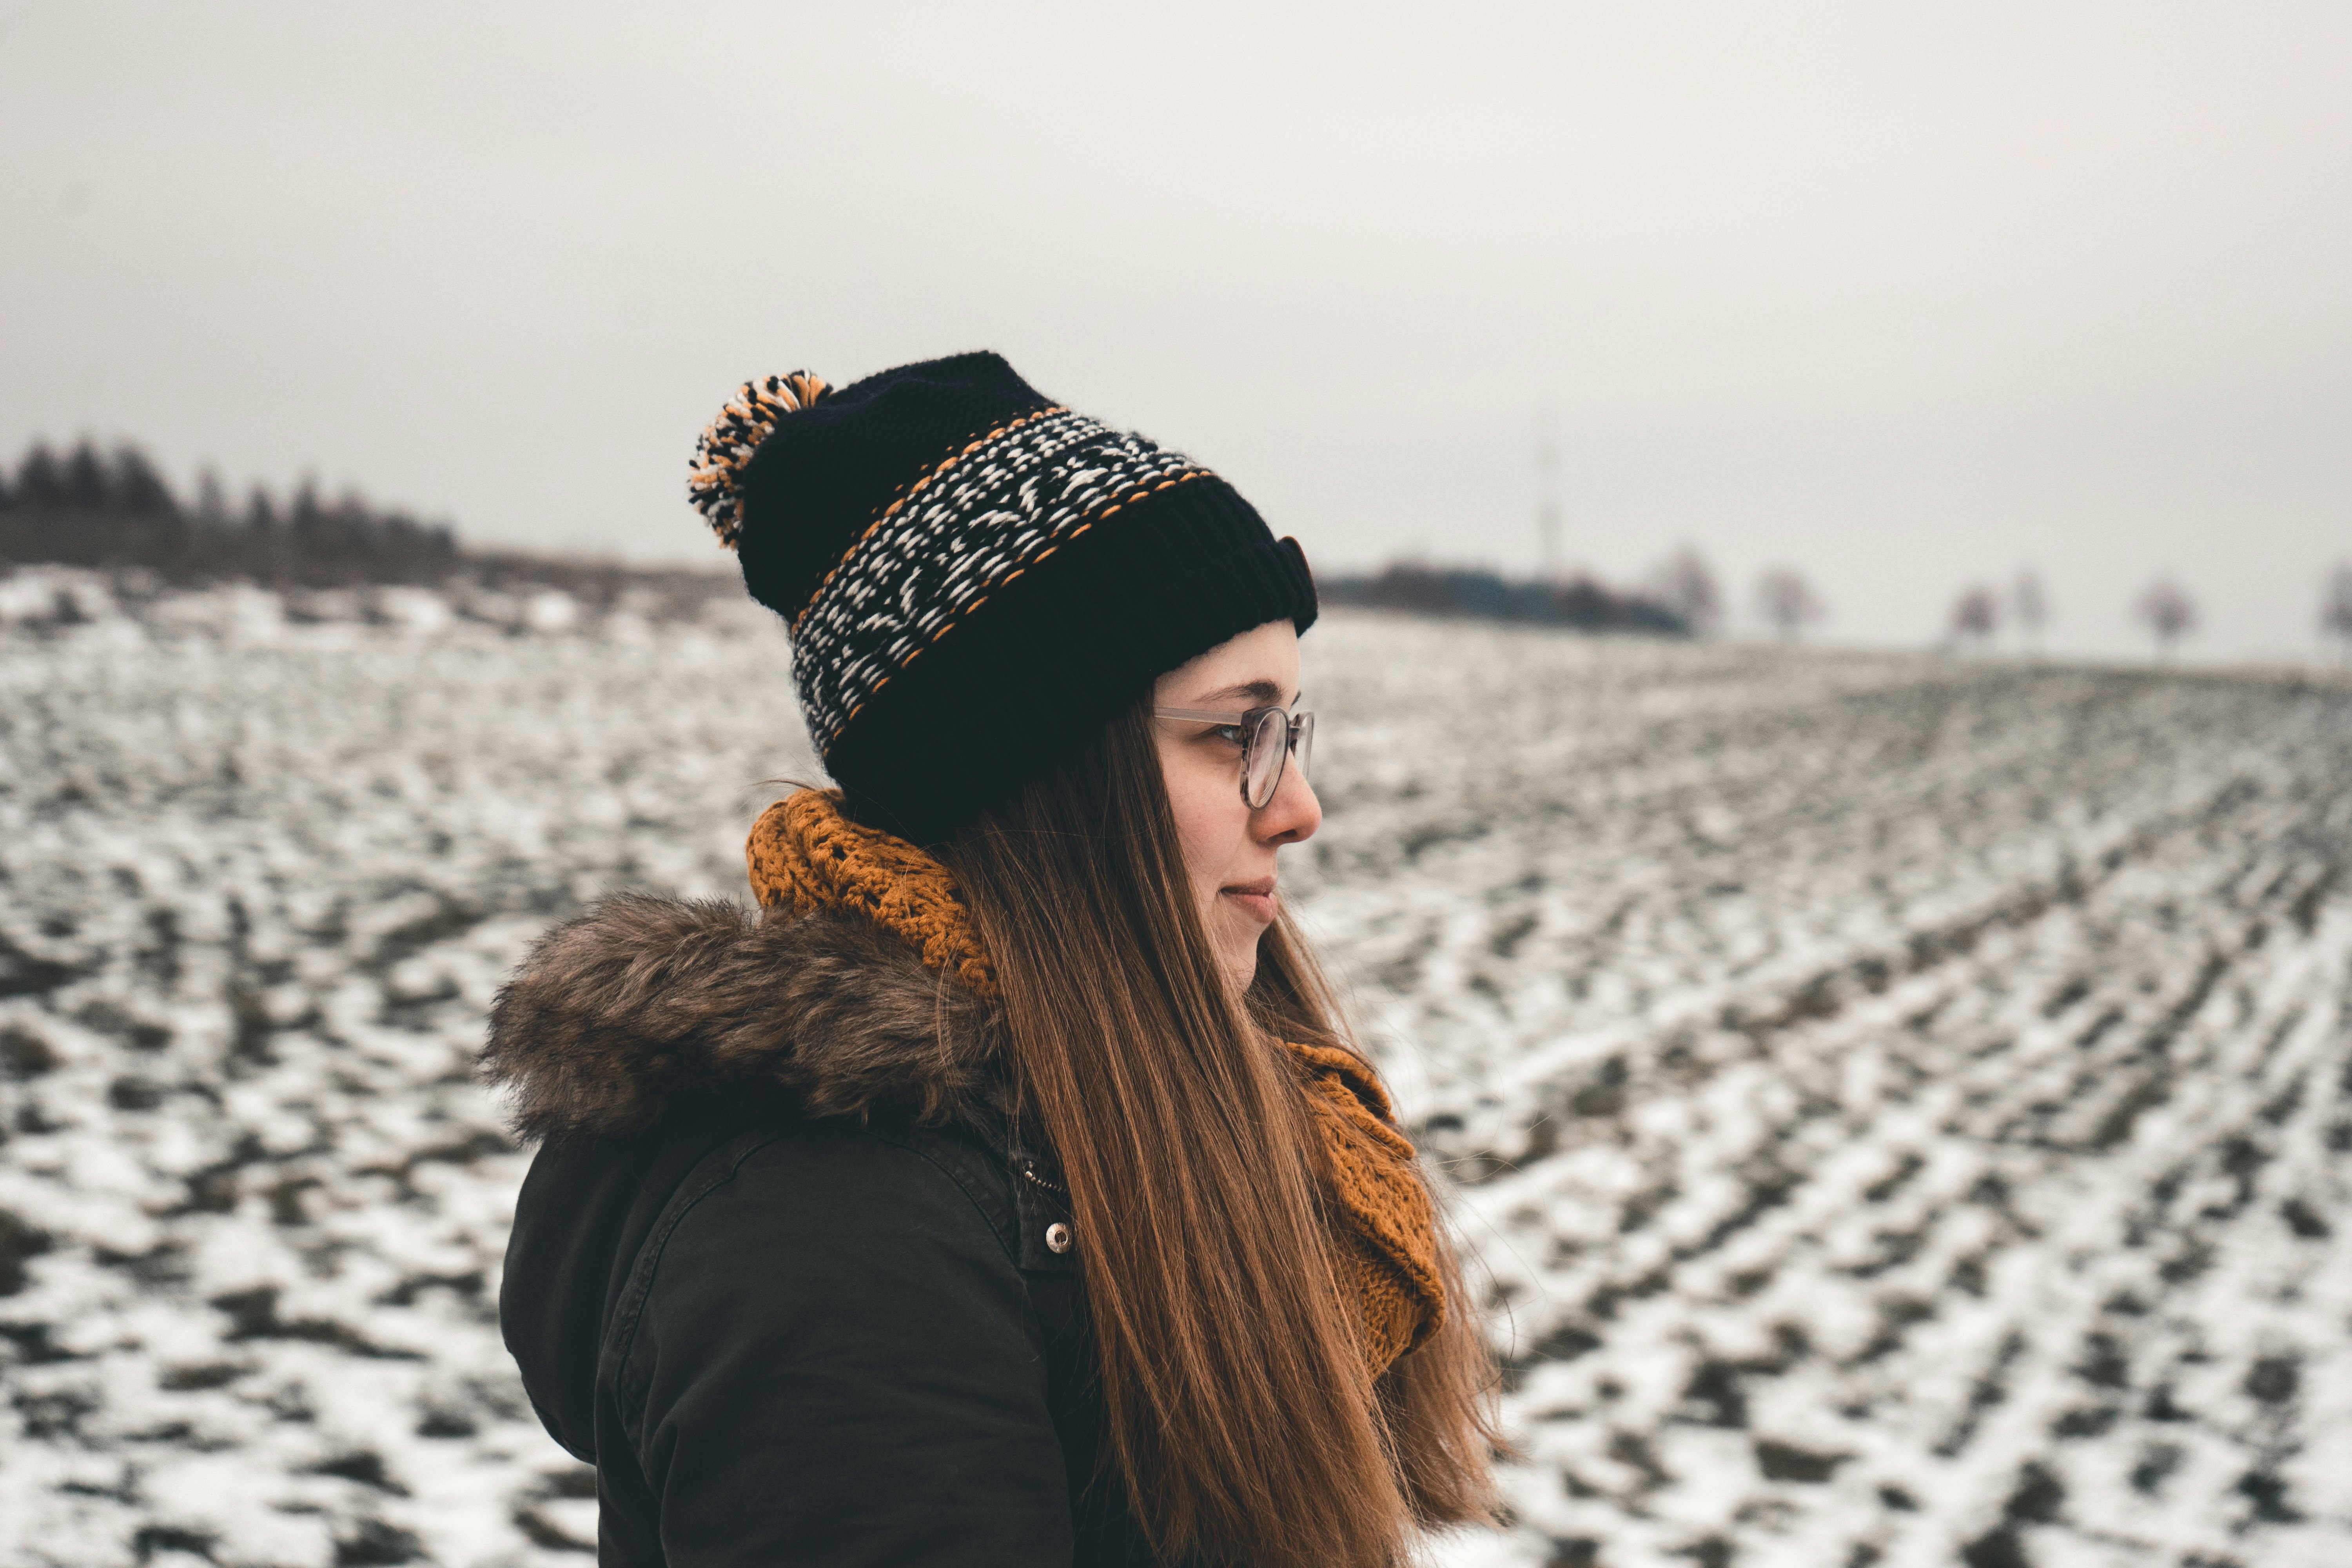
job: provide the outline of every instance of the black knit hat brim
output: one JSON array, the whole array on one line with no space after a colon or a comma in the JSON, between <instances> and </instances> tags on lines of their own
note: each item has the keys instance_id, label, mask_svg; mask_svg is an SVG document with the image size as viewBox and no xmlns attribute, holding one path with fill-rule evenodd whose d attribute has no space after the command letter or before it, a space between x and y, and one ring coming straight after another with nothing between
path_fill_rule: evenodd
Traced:
<instances>
[{"instance_id":1,"label":"black knit hat brim","mask_svg":"<svg viewBox=\"0 0 2352 1568\"><path fill-rule=\"evenodd\" d=\"M1295 541L1275 539L1250 504L1220 478L1203 474L1132 504L995 590L988 603L892 675L840 735L824 760L835 779L883 824L919 843L939 843L973 812L1001 799L1140 696L1156 678L1241 633L1285 618L1304 633L1318 614L1311 575Z\"/></svg>"}]
</instances>

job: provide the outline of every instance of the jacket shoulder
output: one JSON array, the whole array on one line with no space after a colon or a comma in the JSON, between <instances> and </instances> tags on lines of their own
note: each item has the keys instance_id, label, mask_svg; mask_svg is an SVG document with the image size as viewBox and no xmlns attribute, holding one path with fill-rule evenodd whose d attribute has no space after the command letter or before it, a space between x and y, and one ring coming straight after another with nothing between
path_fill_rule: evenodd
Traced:
<instances>
[{"instance_id":1,"label":"jacket shoulder","mask_svg":"<svg viewBox=\"0 0 2352 1568\"><path fill-rule=\"evenodd\" d=\"M751 1131L707 1157L673 1194L645 1242L612 1321L600 1376L633 1469L658 1507L659 1550L668 1562L756 1561L762 1543L824 1562L829 1542L874 1562L1026 1561L1069 1552L1070 1500L1045 1339L1022 1267L1015 1177L1003 1152L962 1133L884 1121L863 1126L802 1121Z\"/></svg>"},{"instance_id":2,"label":"jacket shoulder","mask_svg":"<svg viewBox=\"0 0 2352 1568\"><path fill-rule=\"evenodd\" d=\"M1020 1267L1020 1225L1006 1154L961 1130L934 1129L891 1118L850 1124L782 1114L768 1116L705 1155L673 1189L639 1247L610 1321L604 1358L625 1389L631 1350L656 1292L670 1297L740 1279L752 1254L789 1258L792 1285L840 1300L856 1300L863 1274L887 1258L943 1248L988 1266Z\"/></svg>"}]
</instances>

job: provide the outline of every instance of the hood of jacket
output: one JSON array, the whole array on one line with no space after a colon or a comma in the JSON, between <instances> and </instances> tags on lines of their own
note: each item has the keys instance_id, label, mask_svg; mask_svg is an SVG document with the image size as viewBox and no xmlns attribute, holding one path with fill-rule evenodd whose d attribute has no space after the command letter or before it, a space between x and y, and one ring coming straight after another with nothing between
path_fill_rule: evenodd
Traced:
<instances>
[{"instance_id":1,"label":"hood of jacket","mask_svg":"<svg viewBox=\"0 0 2352 1568\"><path fill-rule=\"evenodd\" d=\"M527 1142L626 1138L651 1129L679 1101L724 1099L741 1106L772 1102L814 1117L861 1119L884 1111L925 1122L977 1121L997 1095L997 1026L992 1004L929 966L901 937L854 912L757 913L723 900L686 901L625 893L547 932L497 996L480 1066L485 1080L507 1092L511 1127Z\"/></svg>"},{"instance_id":2,"label":"hood of jacket","mask_svg":"<svg viewBox=\"0 0 2352 1568\"><path fill-rule=\"evenodd\" d=\"M960 1148L1008 1184L1014 1133L1002 1089L994 1010L968 987L929 968L906 940L856 912L754 913L731 903L621 895L547 932L498 994L479 1068L506 1096L513 1131L540 1146L518 1194L499 1294L501 1331L534 1409L556 1441L623 1489L604 1499L629 1519L652 1518L653 1500L626 1491L634 1470L615 1366L605 1352L625 1292L677 1200L691 1202L735 1176L729 1151L843 1134L887 1145Z\"/></svg>"}]
</instances>

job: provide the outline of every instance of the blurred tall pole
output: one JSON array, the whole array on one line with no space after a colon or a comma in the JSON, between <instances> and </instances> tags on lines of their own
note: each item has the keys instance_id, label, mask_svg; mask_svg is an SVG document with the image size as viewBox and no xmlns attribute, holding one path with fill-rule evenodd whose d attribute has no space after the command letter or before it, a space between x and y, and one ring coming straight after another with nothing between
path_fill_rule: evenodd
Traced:
<instances>
[{"instance_id":1,"label":"blurred tall pole","mask_svg":"<svg viewBox=\"0 0 2352 1568\"><path fill-rule=\"evenodd\" d=\"M1536 455L1538 489L1537 522L1539 572L1546 578L1558 577L1559 571L1559 547L1563 509L1560 497L1560 453L1552 410L1547 407L1538 410Z\"/></svg>"}]
</instances>

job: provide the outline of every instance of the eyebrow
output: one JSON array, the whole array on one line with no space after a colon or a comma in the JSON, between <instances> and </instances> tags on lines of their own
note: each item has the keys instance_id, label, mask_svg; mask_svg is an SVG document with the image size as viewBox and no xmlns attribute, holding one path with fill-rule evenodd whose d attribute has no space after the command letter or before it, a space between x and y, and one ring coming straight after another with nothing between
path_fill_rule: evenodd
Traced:
<instances>
[{"instance_id":1,"label":"eyebrow","mask_svg":"<svg viewBox=\"0 0 2352 1568\"><path fill-rule=\"evenodd\" d=\"M1205 694L1201 700L1203 703L1213 704L1221 701L1246 700L1259 705L1283 705L1282 690L1273 680L1261 679L1234 685Z\"/></svg>"}]
</instances>

